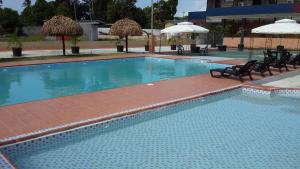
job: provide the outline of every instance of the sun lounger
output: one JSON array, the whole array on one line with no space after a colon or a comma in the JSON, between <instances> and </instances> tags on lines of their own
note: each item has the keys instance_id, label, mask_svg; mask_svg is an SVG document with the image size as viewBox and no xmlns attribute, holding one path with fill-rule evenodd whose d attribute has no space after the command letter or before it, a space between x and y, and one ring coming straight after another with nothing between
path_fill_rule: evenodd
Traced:
<instances>
[{"instance_id":1,"label":"sun lounger","mask_svg":"<svg viewBox=\"0 0 300 169\"><path fill-rule=\"evenodd\" d=\"M214 77L228 77L232 75L235 76L239 77L239 79L242 83L243 81L243 76L249 76L250 80L254 80L253 79L251 75L252 68L255 64L258 61L254 60L250 60L252 61L248 61L245 65L238 65L230 67L227 67L223 69L211 69L210 72L211 76ZM216 72L220 74L219 75L215 75Z\"/></svg>"},{"instance_id":2,"label":"sun lounger","mask_svg":"<svg viewBox=\"0 0 300 169\"><path fill-rule=\"evenodd\" d=\"M177 54L182 55L184 54L184 47L182 45L178 45L177 48Z\"/></svg>"},{"instance_id":3,"label":"sun lounger","mask_svg":"<svg viewBox=\"0 0 300 169\"><path fill-rule=\"evenodd\" d=\"M300 54L298 54L298 55L291 59L288 63L288 64L293 65L293 66L296 70L296 65L300 65Z\"/></svg>"},{"instance_id":4,"label":"sun lounger","mask_svg":"<svg viewBox=\"0 0 300 169\"><path fill-rule=\"evenodd\" d=\"M281 57L279 58L281 59L276 60L271 64L270 65L271 67L278 68L280 72L282 72L282 68L285 68L287 72L288 70L289 72L288 66L287 68L287 63L289 62L291 55L288 51L287 53L283 53Z\"/></svg>"},{"instance_id":5,"label":"sun lounger","mask_svg":"<svg viewBox=\"0 0 300 169\"><path fill-rule=\"evenodd\" d=\"M273 75L270 69L270 65L273 63L273 59L272 58L265 55L264 60L261 62L256 62L256 63L252 68L252 70L256 72L260 72L263 77L265 77L265 74L264 73L268 71L270 76L272 76Z\"/></svg>"},{"instance_id":6,"label":"sun lounger","mask_svg":"<svg viewBox=\"0 0 300 169\"><path fill-rule=\"evenodd\" d=\"M206 56L208 53L208 46L205 47L200 49L200 53L204 56Z\"/></svg>"}]
</instances>

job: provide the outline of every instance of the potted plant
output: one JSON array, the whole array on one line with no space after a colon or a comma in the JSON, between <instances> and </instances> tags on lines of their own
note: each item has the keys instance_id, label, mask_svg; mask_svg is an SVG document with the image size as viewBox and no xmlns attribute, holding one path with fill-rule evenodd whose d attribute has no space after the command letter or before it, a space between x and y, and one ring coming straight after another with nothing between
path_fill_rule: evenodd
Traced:
<instances>
[{"instance_id":1,"label":"potted plant","mask_svg":"<svg viewBox=\"0 0 300 169\"><path fill-rule=\"evenodd\" d=\"M9 36L9 42L8 40L9 46L10 47L11 47L13 55L14 56L18 57L21 56L22 56L22 44L21 40L18 35L18 29L16 29L16 31L12 34Z\"/></svg>"},{"instance_id":2,"label":"potted plant","mask_svg":"<svg viewBox=\"0 0 300 169\"><path fill-rule=\"evenodd\" d=\"M227 25L225 26L217 24L210 24L209 27L210 32L209 33L211 40L211 47L218 47L218 50L222 51L226 51L227 47L226 45L217 45L216 41L216 37L218 37L222 35L224 39L224 35L228 33L230 30L231 29L231 25Z\"/></svg>"},{"instance_id":3,"label":"potted plant","mask_svg":"<svg viewBox=\"0 0 300 169\"><path fill-rule=\"evenodd\" d=\"M238 34L241 38L241 40L239 44L238 45L238 49L239 51L243 51L244 49L244 35L245 29L242 27L240 27L237 33L237 36Z\"/></svg>"},{"instance_id":4,"label":"potted plant","mask_svg":"<svg viewBox=\"0 0 300 169\"><path fill-rule=\"evenodd\" d=\"M146 32L145 32L147 36L145 36L145 51L149 51L149 34Z\"/></svg>"},{"instance_id":5,"label":"potted plant","mask_svg":"<svg viewBox=\"0 0 300 169\"><path fill-rule=\"evenodd\" d=\"M171 50L176 50L176 38L175 37L171 37L168 41L168 42L171 46Z\"/></svg>"},{"instance_id":6,"label":"potted plant","mask_svg":"<svg viewBox=\"0 0 300 169\"><path fill-rule=\"evenodd\" d=\"M80 48L81 47L77 46L77 44L80 40L81 39L77 36L73 36L71 39L72 44L71 48L72 54L79 54Z\"/></svg>"},{"instance_id":7,"label":"potted plant","mask_svg":"<svg viewBox=\"0 0 300 169\"><path fill-rule=\"evenodd\" d=\"M122 44L122 40L123 39L119 38L116 43L117 51L118 52L123 52L124 50L124 46Z\"/></svg>"}]
</instances>

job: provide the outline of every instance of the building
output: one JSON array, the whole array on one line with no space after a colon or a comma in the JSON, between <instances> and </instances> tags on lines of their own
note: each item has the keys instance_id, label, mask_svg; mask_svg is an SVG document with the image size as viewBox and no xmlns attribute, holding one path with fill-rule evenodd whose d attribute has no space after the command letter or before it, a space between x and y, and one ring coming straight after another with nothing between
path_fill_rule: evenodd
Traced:
<instances>
[{"instance_id":1,"label":"building","mask_svg":"<svg viewBox=\"0 0 300 169\"><path fill-rule=\"evenodd\" d=\"M230 26L230 31L224 36L229 37L240 36L240 42L242 45L244 41L244 37L251 36L251 29L265 24L271 23L277 20L287 18L291 19L300 20L300 0L207 0L207 11L202 11L190 12L188 16L189 21L193 22L196 24L205 24L210 23L221 24L224 26Z\"/></svg>"},{"instance_id":2,"label":"building","mask_svg":"<svg viewBox=\"0 0 300 169\"><path fill-rule=\"evenodd\" d=\"M83 40L94 41L98 40L98 27L106 27L106 24L104 22L100 21L80 21L79 23L82 28L83 28L83 33L84 31L82 38Z\"/></svg>"}]
</instances>

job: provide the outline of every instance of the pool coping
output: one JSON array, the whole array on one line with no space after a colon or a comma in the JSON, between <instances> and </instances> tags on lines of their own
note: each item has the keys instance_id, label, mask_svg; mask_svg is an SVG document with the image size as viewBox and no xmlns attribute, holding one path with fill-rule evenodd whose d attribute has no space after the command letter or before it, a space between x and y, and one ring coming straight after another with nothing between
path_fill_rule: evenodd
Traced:
<instances>
[{"instance_id":1,"label":"pool coping","mask_svg":"<svg viewBox=\"0 0 300 169\"><path fill-rule=\"evenodd\" d=\"M11 62L4 62L2 63L3 65L0 64L0 68L6 68L24 66L42 65L51 64L69 63L76 62L81 62L96 61L107 60L122 59L133 58L146 57L150 57L149 54L133 54L135 55L121 56L123 55L115 57L105 56L99 56L89 57L85 57L79 58L81 57L75 58L76 57L70 58L60 58L56 59L40 60L24 61L20 61L20 62L24 62L19 64L18 63L17 61L16 64L5 64L8 63L13 63ZM26 63L24 63L25 61Z\"/></svg>"},{"instance_id":2,"label":"pool coping","mask_svg":"<svg viewBox=\"0 0 300 169\"><path fill-rule=\"evenodd\" d=\"M80 62L97 61L106 60L123 59L130 58L149 57L166 59L173 60L194 59L197 57L184 56L172 55L163 55L155 53L154 54L146 53L135 53L133 54L123 54L112 56L109 55L88 57L89 56L79 57L61 58L57 58L45 60L37 60L19 61L15 62L11 61L7 62L0 62L0 68L5 68L23 66L40 65L65 63ZM224 63L219 63L217 62L228 61L232 61L236 59L231 59L229 58L225 60L215 61L210 61L207 59L202 59L204 60L208 60L210 64L211 63L223 64ZM200 55L197 59L201 59Z\"/></svg>"}]
</instances>

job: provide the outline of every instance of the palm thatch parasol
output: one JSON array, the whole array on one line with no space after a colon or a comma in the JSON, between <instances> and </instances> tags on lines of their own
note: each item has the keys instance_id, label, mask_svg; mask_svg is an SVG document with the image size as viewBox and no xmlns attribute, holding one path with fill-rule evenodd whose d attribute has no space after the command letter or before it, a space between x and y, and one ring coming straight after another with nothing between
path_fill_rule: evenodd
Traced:
<instances>
[{"instance_id":1,"label":"palm thatch parasol","mask_svg":"<svg viewBox=\"0 0 300 169\"><path fill-rule=\"evenodd\" d=\"M126 18L124 19L118 20L118 21L114 23L110 29L110 30L109 34L112 35L119 36L120 38L124 38L125 36L126 48L126 52L128 52L128 36L141 36L143 33L140 25L136 22L130 19Z\"/></svg>"},{"instance_id":2,"label":"palm thatch parasol","mask_svg":"<svg viewBox=\"0 0 300 169\"><path fill-rule=\"evenodd\" d=\"M65 36L79 36L83 34L83 30L81 26L70 18L60 15L59 16L55 16L53 17L49 20L45 22L42 28L42 34L50 36L60 36L62 40L63 51L63 55L65 55Z\"/></svg>"}]
</instances>

